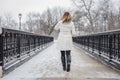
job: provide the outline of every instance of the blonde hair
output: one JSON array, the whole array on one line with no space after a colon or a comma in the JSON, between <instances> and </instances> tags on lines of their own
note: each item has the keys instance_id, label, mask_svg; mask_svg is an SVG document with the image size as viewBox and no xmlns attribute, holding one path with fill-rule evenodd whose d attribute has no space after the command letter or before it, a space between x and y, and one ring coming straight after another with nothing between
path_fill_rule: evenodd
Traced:
<instances>
[{"instance_id":1,"label":"blonde hair","mask_svg":"<svg viewBox=\"0 0 120 80\"><path fill-rule=\"evenodd\" d=\"M62 23L70 22L72 19L72 17L69 12L65 12L62 18Z\"/></svg>"}]
</instances>

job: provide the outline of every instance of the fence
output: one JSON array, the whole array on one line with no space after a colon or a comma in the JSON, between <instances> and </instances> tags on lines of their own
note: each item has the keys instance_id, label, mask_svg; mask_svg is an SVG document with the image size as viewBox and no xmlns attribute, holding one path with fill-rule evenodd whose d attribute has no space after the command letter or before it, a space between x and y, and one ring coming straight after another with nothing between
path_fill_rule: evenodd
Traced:
<instances>
[{"instance_id":1,"label":"fence","mask_svg":"<svg viewBox=\"0 0 120 80\"><path fill-rule=\"evenodd\" d=\"M40 35L27 32L20 31L16 30L1 28L0 29L0 67L1 65L3 70L7 68L7 67L12 65L14 64L24 56L26 55L30 55L30 52L37 49L37 48L42 49L46 47L47 45L47 43L49 43L53 41L53 37L48 36L44 36Z\"/></svg>"},{"instance_id":2,"label":"fence","mask_svg":"<svg viewBox=\"0 0 120 80\"><path fill-rule=\"evenodd\" d=\"M89 52L91 54L95 56L101 60L105 61L107 63L113 67L119 69L120 71L120 30L115 31L107 32L102 33L92 34L80 36L73 37L73 40L76 44L77 42L77 45L81 47L85 50Z\"/></svg>"}]
</instances>

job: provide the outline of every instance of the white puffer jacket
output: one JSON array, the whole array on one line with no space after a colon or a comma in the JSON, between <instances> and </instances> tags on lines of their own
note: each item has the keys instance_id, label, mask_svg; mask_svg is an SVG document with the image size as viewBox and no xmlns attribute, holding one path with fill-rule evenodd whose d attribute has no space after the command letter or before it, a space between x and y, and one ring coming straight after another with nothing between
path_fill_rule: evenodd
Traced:
<instances>
[{"instance_id":1,"label":"white puffer jacket","mask_svg":"<svg viewBox=\"0 0 120 80\"><path fill-rule=\"evenodd\" d=\"M77 35L75 31L74 23L73 22L67 23L62 23L62 21L60 21L56 24L55 29L56 30L60 30L60 31L57 41L57 48L60 50L71 50L72 48L73 43L72 42L72 36L73 36Z\"/></svg>"}]
</instances>

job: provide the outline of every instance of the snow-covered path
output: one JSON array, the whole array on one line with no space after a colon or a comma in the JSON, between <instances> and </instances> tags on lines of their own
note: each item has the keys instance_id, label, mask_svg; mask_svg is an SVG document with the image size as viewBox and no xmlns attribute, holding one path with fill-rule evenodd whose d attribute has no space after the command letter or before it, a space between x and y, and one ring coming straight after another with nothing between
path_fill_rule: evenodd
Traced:
<instances>
[{"instance_id":1,"label":"snow-covered path","mask_svg":"<svg viewBox=\"0 0 120 80\"><path fill-rule=\"evenodd\" d=\"M59 50L56 49L56 43L54 43L54 44L41 52L30 60L25 63L11 72L7 75L0 79L1 80L89 80L115 80L120 79L120 73L99 62L94 59L93 59L87 55L86 55L84 51L74 46L74 47L71 53L72 55L71 72L68 73L63 71L62 69L60 57L60 53Z\"/></svg>"}]
</instances>

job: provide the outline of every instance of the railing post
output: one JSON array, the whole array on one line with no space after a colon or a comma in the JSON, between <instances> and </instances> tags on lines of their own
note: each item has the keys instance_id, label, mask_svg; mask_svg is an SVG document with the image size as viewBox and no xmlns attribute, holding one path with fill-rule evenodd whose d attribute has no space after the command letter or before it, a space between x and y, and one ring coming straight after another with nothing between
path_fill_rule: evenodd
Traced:
<instances>
[{"instance_id":1,"label":"railing post","mask_svg":"<svg viewBox=\"0 0 120 80\"><path fill-rule=\"evenodd\" d=\"M0 77L2 77L3 71L2 67L3 65L3 38L0 34Z\"/></svg>"},{"instance_id":2,"label":"railing post","mask_svg":"<svg viewBox=\"0 0 120 80\"><path fill-rule=\"evenodd\" d=\"M88 35L87 42L87 46L88 48L87 48L89 52L89 36Z\"/></svg>"},{"instance_id":3,"label":"railing post","mask_svg":"<svg viewBox=\"0 0 120 80\"><path fill-rule=\"evenodd\" d=\"M20 34L18 34L17 37L17 43L18 51L17 49L18 53L17 58L20 58Z\"/></svg>"},{"instance_id":4,"label":"railing post","mask_svg":"<svg viewBox=\"0 0 120 80\"><path fill-rule=\"evenodd\" d=\"M28 46L29 50L28 55L30 52L30 35L28 38Z\"/></svg>"},{"instance_id":5,"label":"railing post","mask_svg":"<svg viewBox=\"0 0 120 80\"><path fill-rule=\"evenodd\" d=\"M40 40L39 42L40 44L40 48L41 50L41 38L43 37L40 37L39 41Z\"/></svg>"},{"instance_id":6,"label":"railing post","mask_svg":"<svg viewBox=\"0 0 120 80\"><path fill-rule=\"evenodd\" d=\"M99 36L98 47L99 52L99 56L101 56L101 36Z\"/></svg>"},{"instance_id":7,"label":"railing post","mask_svg":"<svg viewBox=\"0 0 120 80\"><path fill-rule=\"evenodd\" d=\"M36 43L36 37L34 37L34 49L35 51Z\"/></svg>"},{"instance_id":8,"label":"railing post","mask_svg":"<svg viewBox=\"0 0 120 80\"><path fill-rule=\"evenodd\" d=\"M109 61L111 61L112 57L112 37L113 36L109 35Z\"/></svg>"},{"instance_id":9,"label":"railing post","mask_svg":"<svg viewBox=\"0 0 120 80\"><path fill-rule=\"evenodd\" d=\"M44 40L44 36L43 39L43 47L44 49L44 44L45 44Z\"/></svg>"},{"instance_id":10,"label":"railing post","mask_svg":"<svg viewBox=\"0 0 120 80\"><path fill-rule=\"evenodd\" d=\"M83 40L84 38L83 45L84 50L85 48L85 46L86 42L85 44L86 38L84 36Z\"/></svg>"},{"instance_id":11,"label":"railing post","mask_svg":"<svg viewBox=\"0 0 120 80\"><path fill-rule=\"evenodd\" d=\"M40 37L38 37L38 42L39 48L40 50Z\"/></svg>"},{"instance_id":12,"label":"railing post","mask_svg":"<svg viewBox=\"0 0 120 80\"><path fill-rule=\"evenodd\" d=\"M92 53L94 53L94 36L92 36Z\"/></svg>"},{"instance_id":13,"label":"railing post","mask_svg":"<svg viewBox=\"0 0 120 80\"><path fill-rule=\"evenodd\" d=\"M3 63L4 65L3 56L3 38L1 34L0 37L0 77L2 77L3 71Z\"/></svg>"},{"instance_id":14,"label":"railing post","mask_svg":"<svg viewBox=\"0 0 120 80\"><path fill-rule=\"evenodd\" d=\"M3 38L0 34L0 66L3 66Z\"/></svg>"},{"instance_id":15,"label":"railing post","mask_svg":"<svg viewBox=\"0 0 120 80\"><path fill-rule=\"evenodd\" d=\"M41 38L41 50L43 47L43 35Z\"/></svg>"},{"instance_id":16,"label":"railing post","mask_svg":"<svg viewBox=\"0 0 120 80\"><path fill-rule=\"evenodd\" d=\"M118 34L118 61L120 61L120 34Z\"/></svg>"}]
</instances>

